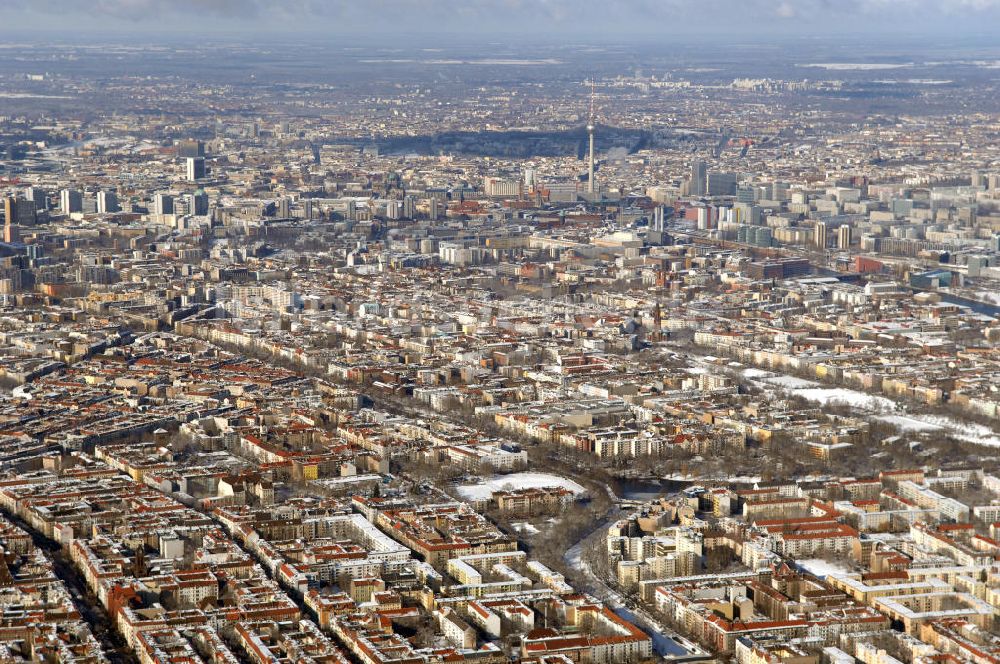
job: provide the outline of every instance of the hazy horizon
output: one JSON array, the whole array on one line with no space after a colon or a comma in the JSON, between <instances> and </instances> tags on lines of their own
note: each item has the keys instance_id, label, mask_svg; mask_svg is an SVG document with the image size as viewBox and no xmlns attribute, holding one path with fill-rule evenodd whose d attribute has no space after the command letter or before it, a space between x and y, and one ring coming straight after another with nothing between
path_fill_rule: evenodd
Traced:
<instances>
[{"instance_id":1,"label":"hazy horizon","mask_svg":"<svg viewBox=\"0 0 1000 664\"><path fill-rule=\"evenodd\" d=\"M131 35L159 35L167 40L196 35L327 35L380 43L385 37L446 35L451 39L486 37L536 37L623 40L633 38L693 41L704 38L707 49L718 45L712 38L723 36L751 41L766 38L812 39L862 35L888 41L917 37L946 40L989 37L991 21L1000 21L1000 0L620 0L609 3L584 0L371 0L365 3L336 0L287 0L268 3L263 0L98 0L85 4L70 0L8 0L0 11L0 32L13 41L30 40L32 35L60 34L123 39Z\"/></svg>"}]
</instances>

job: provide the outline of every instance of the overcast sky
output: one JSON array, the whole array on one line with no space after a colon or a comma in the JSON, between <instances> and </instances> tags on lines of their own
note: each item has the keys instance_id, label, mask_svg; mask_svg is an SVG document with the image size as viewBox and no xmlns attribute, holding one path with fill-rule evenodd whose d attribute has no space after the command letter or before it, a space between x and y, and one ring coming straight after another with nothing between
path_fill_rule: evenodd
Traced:
<instances>
[{"instance_id":1,"label":"overcast sky","mask_svg":"<svg viewBox=\"0 0 1000 664\"><path fill-rule=\"evenodd\" d=\"M904 32L936 36L995 32L1000 25L1000 0L0 0L0 31L8 38L26 38L33 31L104 33L111 36L129 33L180 35L220 31L352 34L379 41L379 35L444 32L469 36L524 32L563 38L574 35L624 38L634 31L648 35L691 36L687 31L704 29L709 40L713 33L737 33L752 39L755 34L802 36L860 33L894 36Z\"/></svg>"}]
</instances>

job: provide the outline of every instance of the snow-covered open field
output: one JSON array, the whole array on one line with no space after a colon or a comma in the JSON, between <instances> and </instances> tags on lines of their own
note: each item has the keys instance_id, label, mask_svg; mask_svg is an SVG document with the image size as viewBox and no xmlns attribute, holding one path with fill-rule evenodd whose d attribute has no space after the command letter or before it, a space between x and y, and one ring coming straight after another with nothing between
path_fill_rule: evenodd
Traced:
<instances>
[{"instance_id":1,"label":"snow-covered open field","mask_svg":"<svg viewBox=\"0 0 1000 664\"><path fill-rule=\"evenodd\" d=\"M821 404L842 403L869 411L880 412L891 412L896 410L896 404L890 399L846 388L826 387L817 382L789 375L777 374L754 368L749 368L742 371L743 376L765 389L770 386Z\"/></svg>"},{"instance_id":2,"label":"snow-covered open field","mask_svg":"<svg viewBox=\"0 0 1000 664\"><path fill-rule=\"evenodd\" d=\"M464 500L487 500L494 492L515 489L553 487L562 487L569 490L578 495L585 493L584 487L574 481L567 478L552 474L533 472L523 472L506 475L495 475L478 484L470 485L462 485L457 487L457 491Z\"/></svg>"},{"instance_id":3,"label":"snow-covered open field","mask_svg":"<svg viewBox=\"0 0 1000 664\"><path fill-rule=\"evenodd\" d=\"M784 375L748 367L742 371L742 376L764 389L776 388L792 395L797 395L820 404L843 403L871 414L881 414L877 419L896 425L904 432L915 433L937 431L946 432L958 440L993 447L1000 447L1000 436L989 428L979 424L957 420L950 417L930 414L905 414L905 408L901 409L900 404L888 398L845 388L824 386L820 383L788 375Z\"/></svg>"},{"instance_id":4,"label":"snow-covered open field","mask_svg":"<svg viewBox=\"0 0 1000 664\"><path fill-rule=\"evenodd\" d=\"M916 432L921 431L945 431L956 439L971 443L995 447L1000 447L1000 436L986 426L972 422L962 422L946 416L927 414L901 415L879 418L894 424L904 431Z\"/></svg>"},{"instance_id":5,"label":"snow-covered open field","mask_svg":"<svg viewBox=\"0 0 1000 664\"><path fill-rule=\"evenodd\" d=\"M796 561L796 566L803 569L817 577L824 578L832 574L846 574L851 571L847 568L826 560L820 559L808 559Z\"/></svg>"}]
</instances>

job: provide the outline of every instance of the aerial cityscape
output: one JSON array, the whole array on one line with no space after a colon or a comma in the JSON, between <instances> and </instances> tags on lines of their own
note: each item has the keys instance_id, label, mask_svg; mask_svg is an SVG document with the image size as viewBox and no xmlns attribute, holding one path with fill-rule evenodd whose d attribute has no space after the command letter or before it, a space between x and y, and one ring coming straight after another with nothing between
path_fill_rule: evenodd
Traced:
<instances>
[{"instance_id":1,"label":"aerial cityscape","mask_svg":"<svg viewBox=\"0 0 1000 664\"><path fill-rule=\"evenodd\" d=\"M1000 43L1000 3L989 0L617 2L401 0L362 3L238 0L11 1L0 15L0 664L595 664L677 662L760 664L1000 664Z\"/></svg>"}]
</instances>

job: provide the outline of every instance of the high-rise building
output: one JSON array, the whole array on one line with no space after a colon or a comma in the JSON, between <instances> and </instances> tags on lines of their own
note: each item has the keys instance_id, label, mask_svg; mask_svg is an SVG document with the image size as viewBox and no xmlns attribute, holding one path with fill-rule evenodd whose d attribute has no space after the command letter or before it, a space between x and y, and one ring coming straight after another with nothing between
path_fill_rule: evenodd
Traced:
<instances>
[{"instance_id":1,"label":"high-rise building","mask_svg":"<svg viewBox=\"0 0 1000 664\"><path fill-rule=\"evenodd\" d=\"M659 204L654 210L653 219L651 225L651 230L661 232L665 230L665 219L666 221L665 207Z\"/></svg>"},{"instance_id":2,"label":"high-rise building","mask_svg":"<svg viewBox=\"0 0 1000 664\"><path fill-rule=\"evenodd\" d=\"M782 181L775 181L772 185L771 197L776 201L786 201L789 197L789 183Z\"/></svg>"},{"instance_id":3,"label":"high-rise building","mask_svg":"<svg viewBox=\"0 0 1000 664\"><path fill-rule=\"evenodd\" d=\"M967 277L979 277L983 269L989 267L989 257L982 255L974 255L967 258Z\"/></svg>"},{"instance_id":4,"label":"high-rise building","mask_svg":"<svg viewBox=\"0 0 1000 664\"><path fill-rule=\"evenodd\" d=\"M26 193L26 198L30 200L34 203L36 211L44 211L49 209L48 202L48 192L39 187L30 187Z\"/></svg>"},{"instance_id":5,"label":"high-rise building","mask_svg":"<svg viewBox=\"0 0 1000 664\"><path fill-rule=\"evenodd\" d=\"M837 233L837 245L839 249L846 250L850 248L852 237L852 231L851 226L844 224L839 227Z\"/></svg>"},{"instance_id":6,"label":"high-rise building","mask_svg":"<svg viewBox=\"0 0 1000 664\"><path fill-rule=\"evenodd\" d=\"M415 198L412 196L406 195L408 196L404 196L403 203L403 218L409 219L413 219L415 216Z\"/></svg>"},{"instance_id":7,"label":"high-rise building","mask_svg":"<svg viewBox=\"0 0 1000 664\"><path fill-rule=\"evenodd\" d=\"M766 226L751 226L753 236L751 241L749 242L757 246L769 247L773 244L772 229Z\"/></svg>"},{"instance_id":8,"label":"high-rise building","mask_svg":"<svg viewBox=\"0 0 1000 664\"><path fill-rule=\"evenodd\" d=\"M282 219L290 218L291 214L290 210L291 206L291 200L287 197L280 197L276 204L276 217Z\"/></svg>"},{"instance_id":9,"label":"high-rise building","mask_svg":"<svg viewBox=\"0 0 1000 664\"><path fill-rule=\"evenodd\" d=\"M97 213L112 213L119 212L120 210L116 193L111 191L100 191L97 195Z\"/></svg>"},{"instance_id":10,"label":"high-rise building","mask_svg":"<svg viewBox=\"0 0 1000 664\"><path fill-rule=\"evenodd\" d=\"M83 197L80 191L69 189L63 189L60 195L60 209L65 214L74 213L83 211Z\"/></svg>"},{"instance_id":11,"label":"high-rise building","mask_svg":"<svg viewBox=\"0 0 1000 664\"><path fill-rule=\"evenodd\" d=\"M8 196L4 200L5 223L17 226L31 226L35 224L36 218L36 211L34 202L29 200Z\"/></svg>"},{"instance_id":12,"label":"high-rise building","mask_svg":"<svg viewBox=\"0 0 1000 664\"><path fill-rule=\"evenodd\" d=\"M587 128L589 139L588 166L588 193L593 194L595 190L594 188L595 166L595 135L594 137L595 126L592 118Z\"/></svg>"},{"instance_id":13,"label":"high-rise building","mask_svg":"<svg viewBox=\"0 0 1000 664\"><path fill-rule=\"evenodd\" d=\"M197 140L183 140L178 143L178 157L182 159L205 157L205 152L204 143Z\"/></svg>"},{"instance_id":14,"label":"high-rise building","mask_svg":"<svg viewBox=\"0 0 1000 664\"><path fill-rule=\"evenodd\" d=\"M706 193L711 196L733 196L736 194L738 178L737 174L733 173L719 172L708 173Z\"/></svg>"},{"instance_id":15,"label":"high-rise building","mask_svg":"<svg viewBox=\"0 0 1000 664\"><path fill-rule=\"evenodd\" d=\"M8 243L20 241L20 228L34 226L36 219L36 213L34 201L9 196L4 199L4 211L5 217L3 241Z\"/></svg>"},{"instance_id":16,"label":"high-rise building","mask_svg":"<svg viewBox=\"0 0 1000 664\"><path fill-rule=\"evenodd\" d=\"M205 159L202 157L190 157L186 159L186 175L188 181L197 181L206 177Z\"/></svg>"},{"instance_id":17,"label":"high-rise building","mask_svg":"<svg viewBox=\"0 0 1000 664\"><path fill-rule=\"evenodd\" d=\"M3 229L3 241L6 243L20 242L20 235L19 231L20 227L5 221Z\"/></svg>"},{"instance_id":18,"label":"high-rise building","mask_svg":"<svg viewBox=\"0 0 1000 664\"><path fill-rule=\"evenodd\" d=\"M827 226L825 222L819 221L815 223L813 242L817 248L824 249L827 247Z\"/></svg>"},{"instance_id":19,"label":"high-rise building","mask_svg":"<svg viewBox=\"0 0 1000 664\"><path fill-rule=\"evenodd\" d=\"M738 186L736 192L736 198L737 202L744 203L752 205L755 201L757 196L757 189L751 185L746 185L744 186Z\"/></svg>"},{"instance_id":20,"label":"high-rise building","mask_svg":"<svg viewBox=\"0 0 1000 664\"><path fill-rule=\"evenodd\" d=\"M689 193L693 196L701 196L705 195L707 188L707 166L706 162L699 160L692 162L689 185Z\"/></svg>"},{"instance_id":21,"label":"high-rise building","mask_svg":"<svg viewBox=\"0 0 1000 664\"><path fill-rule=\"evenodd\" d=\"M718 210L715 206L704 206L697 209L697 228L700 230L705 230L717 228Z\"/></svg>"},{"instance_id":22,"label":"high-rise building","mask_svg":"<svg viewBox=\"0 0 1000 664\"><path fill-rule=\"evenodd\" d=\"M199 216L204 216L209 214L209 199L207 193L203 190L199 189L192 194L189 194L185 197L188 209L188 214Z\"/></svg>"},{"instance_id":23,"label":"high-rise building","mask_svg":"<svg viewBox=\"0 0 1000 664\"><path fill-rule=\"evenodd\" d=\"M153 213L160 216L165 215L169 215L174 213L174 200L171 195L164 193L158 193L154 195L153 202Z\"/></svg>"},{"instance_id":24,"label":"high-rise building","mask_svg":"<svg viewBox=\"0 0 1000 664\"><path fill-rule=\"evenodd\" d=\"M484 192L486 196L493 198L521 198L522 190L521 182L514 180L495 177L486 177L484 180Z\"/></svg>"}]
</instances>

